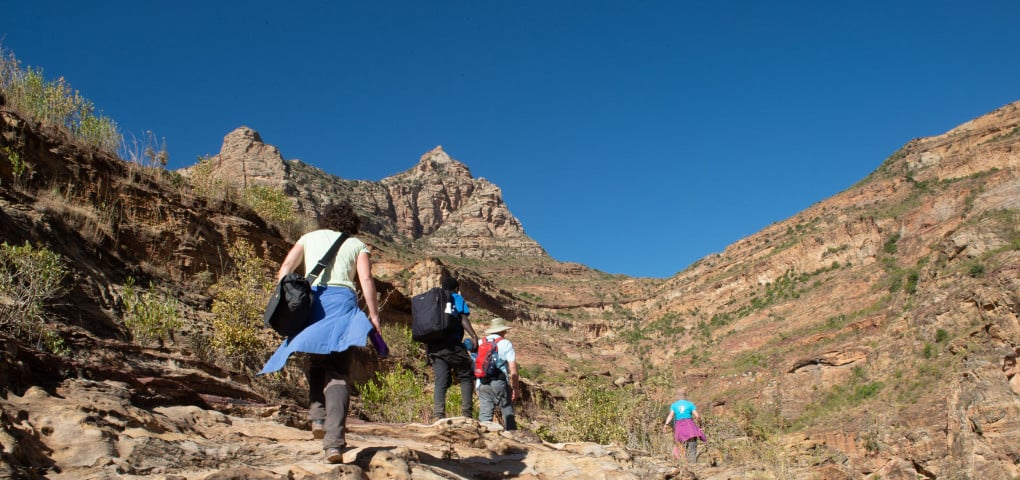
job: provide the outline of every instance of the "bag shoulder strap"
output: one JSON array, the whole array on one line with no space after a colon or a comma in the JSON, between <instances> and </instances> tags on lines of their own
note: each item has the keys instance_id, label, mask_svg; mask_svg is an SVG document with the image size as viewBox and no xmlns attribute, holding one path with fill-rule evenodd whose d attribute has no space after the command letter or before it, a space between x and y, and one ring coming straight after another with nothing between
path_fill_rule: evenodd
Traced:
<instances>
[{"instance_id":1,"label":"bag shoulder strap","mask_svg":"<svg viewBox=\"0 0 1020 480\"><path fill-rule=\"evenodd\" d=\"M322 270L326 267L326 264L331 262L337 253L341 246L350 236L346 233L341 233L341 234L322 258L318 262L308 274L305 279L310 283L308 284L313 284Z\"/></svg>"}]
</instances>

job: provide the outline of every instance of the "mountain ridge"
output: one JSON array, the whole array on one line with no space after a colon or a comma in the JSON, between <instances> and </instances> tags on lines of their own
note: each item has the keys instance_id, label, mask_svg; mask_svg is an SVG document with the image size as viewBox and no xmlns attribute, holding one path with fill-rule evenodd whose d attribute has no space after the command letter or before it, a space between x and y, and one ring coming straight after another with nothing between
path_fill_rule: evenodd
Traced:
<instances>
[{"instance_id":1,"label":"mountain ridge","mask_svg":"<svg viewBox=\"0 0 1020 480\"><path fill-rule=\"evenodd\" d=\"M363 230L391 242L404 245L415 244L427 254L464 256L477 258L511 256L547 256L539 244L525 234L520 221L512 215L503 201L500 188L482 178L474 179L466 165L452 158L439 146L422 155L417 163L410 168L376 182L347 180L330 174L298 160L285 160L277 147L264 143L257 132L247 127L239 127L225 136L220 153L208 159L212 166L211 174L240 188L259 184L282 189L295 199L297 210L314 216L327 202L349 200L366 220ZM181 169L186 174L193 168Z\"/></svg>"}]
</instances>

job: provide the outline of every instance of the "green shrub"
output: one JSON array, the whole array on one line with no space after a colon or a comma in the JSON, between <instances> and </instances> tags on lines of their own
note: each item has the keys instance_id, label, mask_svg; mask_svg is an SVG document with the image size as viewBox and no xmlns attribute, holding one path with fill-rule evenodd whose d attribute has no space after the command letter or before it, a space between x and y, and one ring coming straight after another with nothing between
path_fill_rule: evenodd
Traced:
<instances>
[{"instance_id":1,"label":"green shrub","mask_svg":"<svg viewBox=\"0 0 1020 480\"><path fill-rule=\"evenodd\" d=\"M946 330L939 328L941 329L937 329L935 337L935 342L939 343L943 342L948 339L949 334Z\"/></svg>"},{"instance_id":2,"label":"green shrub","mask_svg":"<svg viewBox=\"0 0 1020 480\"><path fill-rule=\"evenodd\" d=\"M519 376L522 378L537 380L543 377L546 372L546 368L545 365L523 365L519 363L518 366Z\"/></svg>"},{"instance_id":3,"label":"green shrub","mask_svg":"<svg viewBox=\"0 0 1020 480\"><path fill-rule=\"evenodd\" d=\"M79 111L76 115L76 121L72 121L70 127L72 134L87 145L96 147L106 152L115 153L122 141L122 136L119 131L117 124L110 118L94 112L94 107L90 101L85 100L79 106Z\"/></svg>"},{"instance_id":4,"label":"green shrub","mask_svg":"<svg viewBox=\"0 0 1020 480\"><path fill-rule=\"evenodd\" d=\"M71 87L63 77L53 80L46 80L43 69L28 67L23 69L20 62L13 53L0 46L0 90L5 96L8 103L30 118L45 125L64 129L79 141L86 145L95 147L114 154L121 143L122 137L115 122L97 112L93 103Z\"/></svg>"},{"instance_id":5,"label":"green shrub","mask_svg":"<svg viewBox=\"0 0 1020 480\"><path fill-rule=\"evenodd\" d=\"M264 327L263 314L269 296L274 286L263 260L255 256L252 247L245 241L239 240L229 248L228 253L234 264L234 271L221 276L218 282L210 288L213 297L212 308L212 321L213 335L210 342L212 347L234 365L255 369L266 355L270 346L276 339L272 331Z\"/></svg>"},{"instance_id":6,"label":"green shrub","mask_svg":"<svg viewBox=\"0 0 1020 480\"><path fill-rule=\"evenodd\" d=\"M258 215L269 223L276 226L287 238L296 238L307 231L315 228L307 217L296 215L293 202L282 189L261 185L254 185L244 189L241 194L241 200L255 211Z\"/></svg>"},{"instance_id":7,"label":"green shrub","mask_svg":"<svg viewBox=\"0 0 1020 480\"><path fill-rule=\"evenodd\" d=\"M155 342L162 346L166 340L173 341L173 333L184 325L180 315L179 302L167 292L158 290L150 281L148 289L143 291L137 288L133 277L128 277L125 283L122 300L124 308L124 323L131 333L135 340L142 344Z\"/></svg>"},{"instance_id":8,"label":"green shrub","mask_svg":"<svg viewBox=\"0 0 1020 480\"><path fill-rule=\"evenodd\" d=\"M881 444L878 437L878 434L873 432L867 432L860 434L860 436L866 451L870 453L875 453L879 452L881 448Z\"/></svg>"},{"instance_id":9,"label":"green shrub","mask_svg":"<svg viewBox=\"0 0 1020 480\"><path fill-rule=\"evenodd\" d=\"M361 398L363 402L366 416L371 420L376 421L405 423L414 422L424 422L432 411L431 397L426 396L423 386L423 381L415 376L412 371L403 367L398 367L385 372L377 372L374 379L366 383L359 388ZM459 411L459 404L455 411Z\"/></svg>"},{"instance_id":10,"label":"green shrub","mask_svg":"<svg viewBox=\"0 0 1020 480\"><path fill-rule=\"evenodd\" d=\"M815 419L845 411L862 404L875 397L885 388L885 384L880 381L867 382L867 375L863 368L855 367L849 381L843 385L835 385L828 391L822 394L821 398L807 407L805 411L797 421L798 425L803 426L812 423Z\"/></svg>"},{"instance_id":11,"label":"green shrub","mask_svg":"<svg viewBox=\"0 0 1020 480\"><path fill-rule=\"evenodd\" d=\"M242 194L242 200L264 219L273 223L280 224L287 222L292 221L294 217L293 203L281 189L271 187L262 185L254 185L245 188Z\"/></svg>"},{"instance_id":12,"label":"green shrub","mask_svg":"<svg viewBox=\"0 0 1020 480\"><path fill-rule=\"evenodd\" d=\"M738 402L735 406L734 410L739 428L745 436L760 442L774 441L789 425L775 409L762 408L761 405L748 402Z\"/></svg>"},{"instance_id":13,"label":"green shrub","mask_svg":"<svg viewBox=\"0 0 1020 480\"><path fill-rule=\"evenodd\" d=\"M51 330L42 331L41 338L36 342L46 350L58 356L70 356L73 350L68 346L60 335Z\"/></svg>"},{"instance_id":14,"label":"green shrub","mask_svg":"<svg viewBox=\"0 0 1020 480\"><path fill-rule=\"evenodd\" d=\"M883 382L877 381L861 385L856 386L853 390L850 400L854 403L859 403L876 396L885 386Z\"/></svg>"},{"instance_id":15,"label":"green shrub","mask_svg":"<svg viewBox=\"0 0 1020 480\"><path fill-rule=\"evenodd\" d=\"M885 243L883 247L883 251L888 254L892 255L898 253L898 248L897 244L901 234L897 233L891 236Z\"/></svg>"},{"instance_id":16,"label":"green shrub","mask_svg":"<svg viewBox=\"0 0 1020 480\"><path fill-rule=\"evenodd\" d=\"M889 287L889 293L895 293L901 290L903 286L903 278L898 272L893 274Z\"/></svg>"},{"instance_id":17,"label":"green shrub","mask_svg":"<svg viewBox=\"0 0 1020 480\"><path fill-rule=\"evenodd\" d=\"M906 283L904 289L908 294L912 294L916 293L917 289L917 284L919 280L919 272L915 269L910 269L906 274Z\"/></svg>"},{"instance_id":18,"label":"green shrub","mask_svg":"<svg viewBox=\"0 0 1020 480\"><path fill-rule=\"evenodd\" d=\"M447 391L447 394L445 398L445 411L448 416L459 416L461 413L461 402L462 396L459 381L454 377L452 385ZM472 417L476 417L473 410Z\"/></svg>"},{"instance_id":19,"label":"green shrub","mask_svg":"<svg viewBox=\"0 0 1020 480\"><path fill-rule=\"evenodd\" d=\"M742 352L733 360L733 365L736 370L740 372L764 368L768 365L767 360L763 354L754 350L753 352Z\"/></svg>"},{"instance_id":20,"label":"green shrub","mask_svg":"<svg viewBox=\"0 0 1020 480\"><path fill-rule=\"evenodd\" d=\"M385 322L381 324L381 333L386 343L390 350L390 357L398 359L407 359L416 358L421 351L422 344L412 340L412 335L411 330L407 325Z\"/></svg>"},{"instance_id":21,"label":"green shrub","mask_svg":"<svg viewBox=\"0 0 1020 480\"><path fill-rule=\"evenodd\" d=\"M850 244L842 244L836 247L831 247L827 248L823 254L823 258L826 256L842 252L850 248Z\"/></svg>"},{"instance_id":22,"label":"green shrub","mask_svg":"<svg viewBox=\"0 0 1020 480\"><path fill-rule=\"evenodd\" d=\"M588 441L603 444L615 443L624 444L628 441L628 421L635 406L632 395L627 394L624 390L614 388L596 378L587 378L580 382L576 393L568 398L563 404L561 417L566 430L565 434L573 440Z\"/></svg>"},{"instance_id":23,"label":"green shrub","mask_svg":"<svg viewBox=\"0 0 1020 480\"><path fill-rule=\"evenodd\" d=\"M0 245L0 330L14 337L22 337L30 341L39 343L41 347L58 343L45 328L44 317L44 306L63 296L67 291L61 284L69 272L64 260L60 255L45 248L36 248L27 242L22 246L11 246L5 242Z\"/></svg>"},{"instance_id":24,"label":"green shrub","mask_svg":"<svg viewBox=\"0 0 1020 480\"><path fill-rule=\"evenodd\" d=\"M7 146L0 147L0 151L7 159L11 167L12 178L15 184L18 184L22 182L26 176L30 176L30 166L23 160L21 155L18 151Z\"/></svg>"},{"instance_id":25,"label":"green shrub","mask_svg":"<svg viewBox=\"0 0 1020 480\"><path fill-rule=\"evenodd\" d=\"M230 197L232 190L222 179L215 176L213 172L213 164L211 156L198 157L197 162L194 166L189 169L188 180L192 188L197 194L217 199L224 199Z\"/></svg>"}]
</instances>

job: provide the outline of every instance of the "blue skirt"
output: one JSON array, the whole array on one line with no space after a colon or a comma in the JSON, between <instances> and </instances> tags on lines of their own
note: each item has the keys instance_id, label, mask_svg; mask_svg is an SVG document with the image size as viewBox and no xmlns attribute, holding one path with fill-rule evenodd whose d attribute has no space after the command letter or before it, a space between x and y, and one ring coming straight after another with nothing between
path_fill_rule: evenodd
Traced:
<instances>
[{"instance_id":1,"label":"blue skirt","mask_svg":"<svg viewBox=\"0 0 1020 480\"><path fill-rule=\"evenodd\" d=\"M311 324L295 336L285 340L268 360L258 375L274 372L283 368L292 353L299 352L318 354L328 354L332 352L342 352L353 346L365 346L367 337L373 326L365 313L358 308L357 297L353 290L343 287L320 287L313 289Z\"/></svg>"}]
</instances>

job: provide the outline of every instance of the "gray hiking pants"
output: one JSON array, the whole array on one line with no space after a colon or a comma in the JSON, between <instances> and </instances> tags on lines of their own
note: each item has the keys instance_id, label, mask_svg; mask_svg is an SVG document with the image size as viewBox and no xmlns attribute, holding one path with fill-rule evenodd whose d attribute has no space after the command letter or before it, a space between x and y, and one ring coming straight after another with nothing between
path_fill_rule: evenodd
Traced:
<instances>
[{"instance_id":1,"label":"gray hiking pants","mask_svg":"<svg viewBox=\"0 0 1020 480\"><path fill-rule=\"evenodd\" d=\"M479 420L485 422L491 422L493 418L495 407L499 408L503 418L503 423L504 429L508 431L516 429L515 413L512 401L512 395L510 387L507 381L502 379L495 379L486 384L481 384L478 388L479 405L480 411L479 416Z\"/></svg>"},{"instance_id":2,"label":"gray hiking pants","mask_svg":"<svg viewBox=\"0 0 1020 480\"><path fill-rule=\"evenodd\" d=\"M328 355L310 354L310 366L306 376L309 386L309 416L311 421L324 421L325 433L323 440L323 449L334 448L343 448L346 444L345 438L346 420L349 409L350 391L347 380L347 376L350 359L350 351L334 352Z\"/></svg>"},{"instance_id":3,"label":"gray hiking pants","mask_svg":"<svg viewBox=\"0 0 1020 480\"><path fill-rule=\"evenodd\" d=\"M697 464L698 448L698 438L693 438L683 442L683 445L687 460L688 464Z\"/></svg>"}]
</instances>

